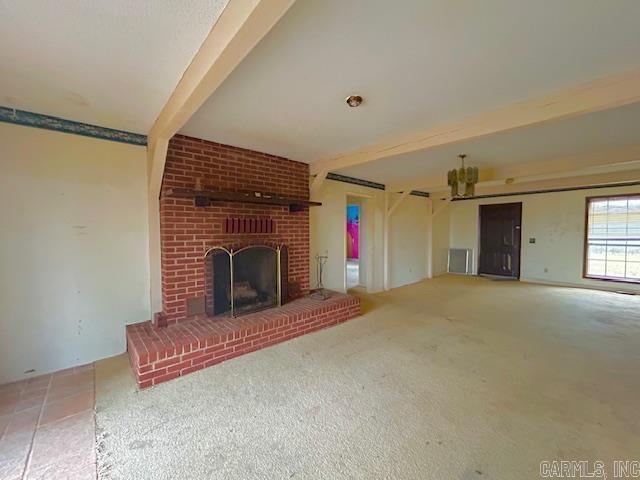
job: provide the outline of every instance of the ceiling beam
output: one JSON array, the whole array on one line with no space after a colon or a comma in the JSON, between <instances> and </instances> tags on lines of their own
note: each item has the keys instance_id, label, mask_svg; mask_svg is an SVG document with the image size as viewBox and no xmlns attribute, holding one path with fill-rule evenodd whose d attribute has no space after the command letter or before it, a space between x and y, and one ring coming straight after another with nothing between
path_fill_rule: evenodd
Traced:
<instances>
[{"instance_id":1,"label":"ceiling beam","mask_svg":"<svg viewBox=\"0 0 640 480\"><path fill-rule=\"evenodd\" d=\"M549 179L542 179L538 180L534 179L511 184L487 185L480 186L476 190L475 195L480 197L488 195L508 194L534 192L544 192L548 191L591 187L608 185L617 186L640 181L640 170L634 169L632 170L607 172L595 174L579 174L569 177Z\"/></svg>"},{"instance_id":2,"label":"ceiling beam","mask_svg":"<svg viewBox=\"0 0 640 480\"><path fill-rule=\"evenodd\" d=\"M315 176L311 182L310 189L310 194L313 195L317 193L323 184L325 179L326 179L328 172L329 171L323 170L325 171L318 172Z\"/></svg>"},{"instance_id":3,"label":"ceiling beam","mask_svg":"<svg viewBox=\"0 0 640 480\"><path fill-rule=\"evenodd\" d=\"M567 157L562 157L541 161L521 163L498 168L480 168L480 177L478 185L486 186L504 184L507 179L512 183L570 177L578 175L586 175L638 169L640 165L640 144L620 148ZM388 190L398 192L408 189L422 189L428 191L436 191L447 190L446 173L428 176L410 181L391 184L387 186Z\"/></svg>"},{"instance_id":4,"label":"ceiling beam","mask_svg":"<svg viewBox=\"0 0 640 480\"><path fill-rule=\"evenodd\" d=\"M449 197L445 199L443 203L439 205L439 207L433 210L432 214L432 218L435 218L443 211L448 207L452 199Z\"/></svg>"},{"instance_id":5,"label":"ceiling beam","mask_svg":"<svg viewBox=\"0 0 640 480\"><path fill-rule=\"evenodd\" d=\"M387 141L332 158L319 160L311 164L311 174L325 170L334 171L351 166L360 165L380 159L455 143L509 130L621 106L640 101L640 68L628 72L603 78L568 88L536 98L520 102L492 111L471 117L460 121L431 128L416 135L398 137Z\"/></svg>"},{"instance_id":6,"label":"ceiling beam","mask_svg":"<svg viewBox=\"0 0 640 480\"><path fill-rule=\"evenodd\" d=\"M149 194L158 199L160 192L160 188L164 171L168 146L168 138L159 138L152 145L148 145L147 149L148 163L147 162L148 170Z\"/></svg>"},{"instance_id":7,"label":"ceiling beam","mask_svg":"<svg viewBox=\"0 0 640 480\"><path fill-rule=\"evenodd\" d=\"M219 17L183 75L152 127L148 135L148 149L149 171L157 170L153 163L160 157L155 154L155 144L160 140L168 140L182 128L191 117L288 10L295 0L229 0ZM149 181L157 182L157 176L150 176Z\"/></svg>"}]
</instances>

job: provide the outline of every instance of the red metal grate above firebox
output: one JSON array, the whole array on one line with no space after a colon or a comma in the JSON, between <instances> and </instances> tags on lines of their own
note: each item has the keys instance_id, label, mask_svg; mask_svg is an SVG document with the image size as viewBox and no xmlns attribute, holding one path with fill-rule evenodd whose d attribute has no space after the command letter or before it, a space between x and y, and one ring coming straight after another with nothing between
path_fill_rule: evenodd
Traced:
<instances>
[{"instance_id":1,"label":"red metal grate above firebox","mask_svg":"<svg viewBox=\"0 0 640 480\"><path fill-rule=\"evenodd\" d=\"M265 218L226 218L224 224L224 234L270 234L275 233L275 223L273 219Z\"/></svg>"}]
</instances>

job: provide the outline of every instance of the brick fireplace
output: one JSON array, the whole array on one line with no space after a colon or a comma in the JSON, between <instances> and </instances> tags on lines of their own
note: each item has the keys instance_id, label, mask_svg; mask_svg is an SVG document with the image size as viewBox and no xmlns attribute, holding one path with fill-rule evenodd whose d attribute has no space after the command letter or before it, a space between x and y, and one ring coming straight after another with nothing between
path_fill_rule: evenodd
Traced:
<instances>
[{"instance_id":1,"label":"brick fireplace","mask_svg":"<svg viewBox=\"0 0 640 480\"><path fill-rule=\"evenodd\" d=\"M284 245L288 252L288 300L309 294L309 209L292 212L285 206L230 202L216 202L204 207L196 205L193 198L182 198L170 195L176 189L193 189L198 185L204 190L213 189L228 192L253 194L257 193L309 200L309 168L306 164L256 152L183 136L174 136L169 145L160 201L160 220L163 314L168 324L179 322L195 314L205 313L208 279L205 275L206 266L205 255L211 248L220 247L236 250L251 245ZM246 228L239 228L239 223L250 225Z\"/></svg>"},{"instance_id":2,"label":"brick fireplace","mask_svg":"<svg viewBox=\"0 0 640 480\"><path fill-rule=\"evenodd\" d=\"M127 330L128 352L139 387L144 388L251 351L346 320L360 313L358 298L335 293L328 301L309 298L309 165L283 158L184 136L176 135L169 143L160 201L161 264L163 311L154 315L154 321L129 326ZM259 265L270 265L268 271Z\"/></svg>"}]
</instances>

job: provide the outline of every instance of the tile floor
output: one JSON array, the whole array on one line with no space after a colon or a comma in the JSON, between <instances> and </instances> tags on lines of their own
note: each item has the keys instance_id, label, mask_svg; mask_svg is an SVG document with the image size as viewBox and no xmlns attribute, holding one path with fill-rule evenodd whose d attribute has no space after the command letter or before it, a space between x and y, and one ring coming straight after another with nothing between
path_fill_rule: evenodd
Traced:
<instances>
[{"instance_id":1,"label":"tile floor","mask_svg":"<svg viewBox=\"0 0 640 480\"><path fill-rule=\"evenodd\" d=\"M96 479L94 400L94 366L91 364L0 386L0 480L31 479L58 479L73 480Z\"/></svg>"}]
</instances>

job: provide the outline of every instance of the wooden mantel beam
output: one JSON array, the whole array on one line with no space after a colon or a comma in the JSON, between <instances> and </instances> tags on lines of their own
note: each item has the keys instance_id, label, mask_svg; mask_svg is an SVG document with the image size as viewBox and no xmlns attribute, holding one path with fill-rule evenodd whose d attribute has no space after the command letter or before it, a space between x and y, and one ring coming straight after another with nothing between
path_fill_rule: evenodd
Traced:
<instances>
[{"instance_id":1,"label":"wooden mantel beam","mask_svg":"<svg viewBox=\"0 0 640 480\"><path fill-rule=\"evenodd\" d=\"M640 68L622 74L614 75L568 88L536 98L520 102L489 112L478 115L453 123L437 126L415 135L399 137L336 157L317 161L311 164L311 175L323 171L333 171L407 153L438 147L504 131L621 106L640 101Z\"/></svg>"}]
</instances>

